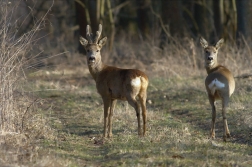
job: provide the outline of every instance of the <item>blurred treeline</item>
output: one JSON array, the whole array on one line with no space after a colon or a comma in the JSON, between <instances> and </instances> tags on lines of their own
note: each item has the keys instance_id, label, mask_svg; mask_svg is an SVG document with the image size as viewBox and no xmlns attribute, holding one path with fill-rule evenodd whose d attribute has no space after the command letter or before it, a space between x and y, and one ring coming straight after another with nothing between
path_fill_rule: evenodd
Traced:
<instances>
[{"instance_id":1,"label":"blurred treeline","mask_svg":"<svg viewBox=\"0 0 252 167\"><path fill-rule=\"evenodd\" d=\"M94 31L96 31L100 22L103 26L103 35L108 36L110 42L109 47L112 48L114 40L120 37L120 32L126 34L134 40L143 40L152 38L154 32L160 31L160 38L165 40L171 36L197 38L201 35L212 42L222 37L229 41L234 42L241 38L248 38L252 32L252 25L251 21L252 11L252 0L53 0L21 0L19 3L21 15L25 18L25 14L30 14L29 18L26 17L25 22L22 19L19 29L20 35L31 29L35 19L44 15L47 11L49 7L53 4L52 9L46 17L44 33L49 37L51 42L63 41L71 43L78 42L79 34L85 37L86 29L86 25L90 24ZM19 14L16 18L20 18Z\"/></svg>"}]
</instances>

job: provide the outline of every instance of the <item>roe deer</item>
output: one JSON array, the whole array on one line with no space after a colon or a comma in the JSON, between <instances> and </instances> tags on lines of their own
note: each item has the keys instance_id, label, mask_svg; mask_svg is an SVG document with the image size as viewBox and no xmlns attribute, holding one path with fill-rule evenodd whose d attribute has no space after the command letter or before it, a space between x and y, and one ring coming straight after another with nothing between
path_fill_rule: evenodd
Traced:
<instances>
[{"instance_id":1,"label":"roe deer","mask_svg":"<svg viewBox=\"0 0 252 167\"><path fill-rule=\"evenodd\" d=\"M234 91L235 87L235 83L234 78L232 74L226 67L219 64L218 65L217 57L218 51L219 49L222 45L224 41L225 40L221 39L213 46L208 45L208 43L205 39L201 37L200 42L203 48L204 48L205 60L205 67L208 75L205 80L205 85L208 95L209 101L211 105L212 109L212 117L211 134L210 134L213 139L215 138L215 124L216 114L215 101L219 99L222 100L222 112L224 128L223 136L223 140L226 141L226 138L231 136L228 127L226 115L226 110L228 106L230 96L231 96Z\"/></svg>"},{"instance_id":2,"label":"roe deer","mask_svg":"<svg viewBox=\"0 0 252 167\"><path fill-rule=\"evenodd\" d=\"M135 109L138 123L138 134L139 136L143 135L144 136L146 132L146 118L147 120L146 111L146 103L148 82L148 78L145 73L136 69L123 69L103 64L101 58L101 53L100 53L102 46L106 43L107 37L100 38L102 31L102 26L100 23L99 28L94 38L89 25L87 25L86 30L86 39L80 36L80 42L84 47L87 53L87 62L89 70L92 76L96 83L96 87L98 92L101 96L104 104L104 137L112 137L112 121L113 111L115 107L117 100L127 100L130 105ZM140 117L140 107L137 100L139 100L141 105L142 110L143 126L143 133L141 132Z\"/></svg>"}]
</instances>

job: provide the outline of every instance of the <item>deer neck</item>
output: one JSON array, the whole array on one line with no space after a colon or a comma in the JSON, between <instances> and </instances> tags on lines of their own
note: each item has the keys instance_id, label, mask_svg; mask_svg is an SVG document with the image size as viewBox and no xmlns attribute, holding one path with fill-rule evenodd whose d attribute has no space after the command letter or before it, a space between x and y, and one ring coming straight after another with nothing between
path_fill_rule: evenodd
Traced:
<instances>
[{"instance_id":1,"label":"deer neck","mask_svg":"<svg viewBox=\"0 0 252 167\"><path fill-rule=\"evenodd\" d=\"M100 61L94 64L89 64L88 66L90 73L95 81L97 80L97 77L103 69L105 65L103 64L101 60Z\"/></svg>"},{"instance_id":2,"label":"deer neck","mask_svg":"<svg viewBox=\"0 0 252 167\"><path fill-rule=\"evenodd\" d=\"M209 74L215 69L215 68L219 66L218 62L216 62L212 65L205 65L205 67L208 75Z\"/></svg>"}]
</instances>

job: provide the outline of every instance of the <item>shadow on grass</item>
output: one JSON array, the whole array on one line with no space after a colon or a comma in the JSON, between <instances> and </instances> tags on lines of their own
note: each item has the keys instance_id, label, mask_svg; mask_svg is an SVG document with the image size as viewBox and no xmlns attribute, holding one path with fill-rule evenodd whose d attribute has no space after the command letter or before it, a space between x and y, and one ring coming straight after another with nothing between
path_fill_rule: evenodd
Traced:
<instances>
[{"instance_id":1,"label":"shadow on grass","mask_svg":"<svg viewBox=\"0 0 252 167\"><path fill-rule=\"evenodd\" d=\"M207 95L204 91L193 89L186 88L179 91L174 92L168 91L157 91L151 93L151 98L156 99L155 107L165 110L166 113L169 114L185 123L189 123L194 129L201 132L208 137L210 137L211 121L211 107L208 101ZM237 126L237 112L228 112L227 117L229 128L231 133L231 137L227 142L243 144L252 145L252 129L247 126L243 125ZM222 141L223 131L223 124L221 112L221 102L217 100L216 108L217 112L216 123L216 138L218 141L219 137ZM230 107L228 110L232 110Z\"/></svg>"}]
</instances>

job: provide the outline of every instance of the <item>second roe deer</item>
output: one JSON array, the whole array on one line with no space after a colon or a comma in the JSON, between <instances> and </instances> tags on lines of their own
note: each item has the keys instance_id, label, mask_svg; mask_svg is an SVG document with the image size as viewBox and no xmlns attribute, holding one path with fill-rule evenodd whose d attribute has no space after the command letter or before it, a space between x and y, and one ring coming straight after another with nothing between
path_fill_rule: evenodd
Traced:
<instances>
[{"instance_id":1,"label":"second roe deer","mask_svg":"<svg viewBox=\"0 0 252 167\"><path fill-rule=\"evenodd\" d=\"M223 139L225 142L227 137L230 137L230 133L227 122L226 114L226 110L228 106L230 96L231 96L235 89L235 82L234 78L232 74L226 67L219 64L217 60L217 56L219 48L221 47L224 41L225 40L221 39L213 46L208 45L208 43L205 39L201 37L200 40L201 45L204 49L205 55L205 67L208 75L205 80L205 85L208 95L209 101L211 105L212 109L212 115L211 136L213 138L215 138L215 126L216 112L215 101L219 99L222 100L222 112L224 128L223 135Z\"/></svg>"},{"instance_id":2,"label":"second roe deer","mask_svg":"<svg viewBox=\"0 0 252 167\"><path fill-rule=\"evenodd\" d=\"M138 134L139 136L143 135L144 136L146 132L146 118L147 120L146 111L146 103L148 82L148 78L145 73L136 69L123 69L112 66L109 66L102 63L101 52L100 52L103 45L106 43L107 37L100 38L102 30L102 26L100 23L99 28L94 38L89 26L87 24L86 31L86 39L80 36L80 42L84 47L87 53L87 62L89 70L92 76L96 83L96 87L98 92L101 96L104 104L104 130L103 137L112 137L112 119L113 113L117 100L127 100L130 105L135 109L138 123ZM142 110L143 126L143 134L141 130L140 115L140 107L138 101L140 102Z\"/></svg>"}]
</instances>

